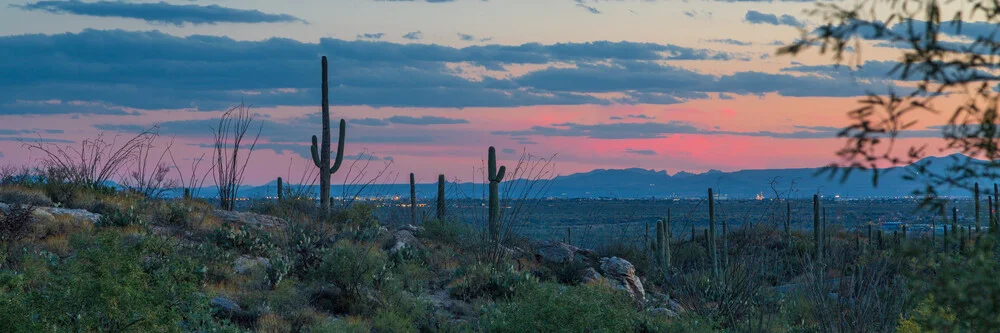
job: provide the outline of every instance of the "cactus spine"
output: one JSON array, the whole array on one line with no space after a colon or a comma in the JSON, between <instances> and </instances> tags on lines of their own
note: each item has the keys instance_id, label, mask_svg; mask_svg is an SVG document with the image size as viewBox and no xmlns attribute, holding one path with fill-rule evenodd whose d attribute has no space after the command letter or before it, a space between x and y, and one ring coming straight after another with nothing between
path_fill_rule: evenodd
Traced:
<instances>
[{"instance_id":1,"label":"cactus spine","mask_svg":"<svg viewBox=\"0 0 1000 333\"><path fill-rule=\"evenodd\" d=\"M710 187L708 190L709 214L709 227L706 241L708 244L709 252L712 263L712 271L713 277L719 277L719 265L715 242L716 234L715 228L714 199L713 191Z\"/></svg>"},{"instance_id":2,"label":"cactus spine","mask_svg":"<svg viewBox=\"0 0 1000 333\"><path fill-rule=\"evenodd\" d=\"M343 159L346 128L346 121L341 118L338 148L333 166L331 164L330 137L328 71L327 59L324 55L322 58L322 103L322 142L318 144L316 135L312 135L311 153L314 164L320 169L319 177L320 179L320 204L323 214L329 213L330 207L330 190L331 176L338 171L342 163Z\"/></svg>"},{"instance_id":3,"label":"cactus spine","mask_svg":"<svg viewBox=\"0 0 1000 333\"><path fill-rule=\"evenodd\" d=\"M283 200L283 180L281 177L277 177L277 199L279 203Z\"/></svg>"},{"instance_id":4,"label":"cactus spine","mask_svg":"<svg viewBox=\"0 0 1000 333\"><path fill-rule=\"evenodd\" d=\"M411 225L417 225L417 209L415 191L415 177L413 173L410 173L409 177L410 183L410 199L411 221Z\"/></svg>"},{"instance_id":5,"label":"cactus spine","mask_svg":"<svg viewBox=\"0 0 1000 333\"><path fill-rule=\"evenodd\" d=\"M437 193L437 206L436 204L437 211L436 216L439 221L444 221L446 214L445 189L445 175L441 174L438 176Z\"/></svg>"},{"instance_id":6,"label":"cactus spine","mask_svg":"<svg viewBox=\"0 0 1000 333\"><path fill-rule=\"evenodd\" d=\"M505 175L505 166L500 166L498 170L496 163L496 157L495 148L491 146L488 151L488 169L489 191L488 229L491 237L494 241L500 241L501 226L500 221L499 184L503 179Z\"/></svg>"}]
</instances>

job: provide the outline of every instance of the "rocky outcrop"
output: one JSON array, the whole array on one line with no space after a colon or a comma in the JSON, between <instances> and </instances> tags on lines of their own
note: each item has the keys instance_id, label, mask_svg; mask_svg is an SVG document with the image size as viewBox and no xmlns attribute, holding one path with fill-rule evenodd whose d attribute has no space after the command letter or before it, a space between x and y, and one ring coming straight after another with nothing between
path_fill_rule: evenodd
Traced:
<instances>
[{"instance_id":1,"label":"rocky outcrop","mask_svg":"<svg viewBox=\"0 0 1000 333\"><path fill-rule=\"evenodd\" d=\"M635 268L631 263L624 259L616 257L600 258L600 267L608 281L611 282L613 287L624 290L628 293L637 304L641 306L645 304L645 291L641 281L635 274Z\"/></svg>"},{"instance_id":2,"label":"rocky outcrop","mask_svg":"<svg viewBox=\"0 0 1000 333\"><path fill-rule=\"evenodd\" d=\"M535 241L530 244L536 260L541 263L546 264L562 264L574 261L580 261L586 263L592 263L596 255L593 251L587 249L583 249L575 246L560 242L550 241Z\"/></svg>"},{"instance_id":3,"label":"rocky outcrop","mask_svg":"<svg viewBox=\"0 0 1000 333\"><path fill-rule=\"evenodd\" d=\"M213 214L221 220L228 223L240 224L257 227L278 227L287 225L287 221L281 218L272 216L248 212L241 212L221 210L214 210Z\"/></svg>"},{"instance_id":4,"label":"rocky outcrop","mask_svg":"<svg viewBox=\"0 0 1000 333\"><path fill-rule=\"evenodd\" d=\"M55 216L64 215L68 215L72 217L74 221L86 221L92 223L96 223L101 219L101 215L82 209L71 209L51 207L36 207L33 213L36 219L45 221L54 220ZM6 203L0 203L0 208L4 213L8 213L10 210L10 205Z\"/></svg>"},{"instance_id":5,"label":"rocky outcrop","mask_svg":"<svg viewBox=\"0 0 1000 333\"><path fill-rule=\"evenodd\" d=\"M390 240L386 243L384 247L390 254L394 254L400 251L408 248L417 249L423 249L424 245L414 234L421 229L411 225L407 225L394 232Z\"/></svg>"}]
</instances>

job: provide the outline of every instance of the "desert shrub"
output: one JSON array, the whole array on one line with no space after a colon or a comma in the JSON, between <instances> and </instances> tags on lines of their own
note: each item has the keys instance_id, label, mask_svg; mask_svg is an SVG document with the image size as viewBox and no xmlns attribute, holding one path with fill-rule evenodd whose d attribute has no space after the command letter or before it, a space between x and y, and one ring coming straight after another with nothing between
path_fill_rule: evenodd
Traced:
<instances>
[{"instance_id":1,"label":"desert shrub","mask_svg":"<svg viewBox=\"0 0 1000 333\"><path fill-rule=\"evenodd\" d=\"M468 239L472 239L475 233L471 225L454 220L441 220L434 219L425 221L421 226L424 228L419 232L419 236L422 238L447 244L466 244Z\"/></svg>"},{"instance_id":2,"label":"desert shrub","mask_svg":"<svg viewBox=\"0 0 1000 333\"><path fill-rule=\"evenodd\" d=\"M356 317L348 317L344 319L324 320L317 323L312 326L309 331L319 333L370 333L372 330L371 325L360 318Z\"/></svg>"},{"instance_id":3,"label":"desert shrub","mask_svg":"<svg viewBox=\"0 0 1000 333\"><path fill-rule=\"evenodd\" d=\"M224 249L234 250L242 254L264 257L271 253L275 247L269 234L263 229L242 225L237 228L227 227L218 228L212 231L208 236L211 241L218 246Z\"/></svg>"},{"instance_id":4,"label":"desert shrub","mask_svg":"<svg viewBox=\"0 0 1000 333\"><path fill-rule=\"evenodd\" d=\"M326 251L321 264L314 270L310 277L315 280L331 283L342 291L343 295L336 300L337 304L332 304L330 310L335 313L363 313L372 309L372 300L369 293L376 291L376 285L382 277L387 267L387 256L372 245L356 244L349 241L340 241Z\"/></svg>"},{"instance_id":5,"label":"desert shrub","mask_svg":"<svg viewBox=\"0 0 1000 333\"><path fill-rule=\"evenodd\" d=\"M187 227L193 223L189 218L194 210L194 208L186 204L186 202L178 200L160 202L154 206L153 218L154 224L159 225L168 226Z\"/></svg>"},{"instance_id":6,"label":"desert shrub","mask_svg":"<svg viewBox=\"0 0 1000 333\"><path fill-rule=\"evenodd\" d=\"M372 331L381 333L408 332L416 332L417 330L416 326L413 321L409 316L386 310L380 310L375 315L372 321Z\"/></svg>"},{"instance_id":7,"label":"desert shrub","mask_svg":"<svg viewBox=\"0 0 1000 333\"><path fill-rule=\"evenodd\" d=\"M224 329L211 319L209 305L205 295L198 291L203 279L198 266L192 261L174 253L174 245L152 237L125 238L114 232L103 232L95 237L83 236L74 238L73 243L78 252L64 261L42 258L44 274L30 271L36 266L26 265L25 271L14 273L30 276L29 283L17 283L16 279L1 279L5 310L0 315L0 326L25 331L219 331Z\"/></svg>"},{"instance_id":8,"label":"desert shrub","mask_svg":"<svg viewBox=\"0 0 1000 333\"><path fill-rule=\"evenodd\" d=\"M997 260L997 242L991 237L984 237L969 249L967 255L961 255L954 252L945 252L917 262L920 264L905 270L914 298L921 302L911 320L927 331L956 331L990 332L1000 330L1000 316L996 316L1000 308L1000 282L996 278L1000 273L1000 264Z\"/></svg>"},{"instance_id":9,"label":"desert shrub","mask_svg":"<svg viewBox=\"0 0 1000 333\"><path fill-rule=\"evenodd\" d=\"M538 282L530 273L520 272L511 267L504 269L496 269L489 265L479 263L459 268L456 272L457 279L452 282L451 295L456 298L464 300L471 300L482 297L495 300L505 299L513 295L520 287Z\"/></svg>"},{"instance_id":10,"label":"desert shrub","mask_svg":"<svg viewBox=\"0 0 1000 333\"><path fill-rule=\"evenodd\" d=\"M146 225L146 222L140 214L135 208L135 206L130 206L126 209L120 209L112 210L102 215L100 220L95 224L99 227L117 227L140 226Z\"/></svg>"},{"instance_id":11,"label":"desert shrub","mask_svg":"<svg viewBox=\"0 0 1000 333\"><path fill-rule=\"evenodd\" d=\"M23 205L11 205L7 211L0 211L0 243L8 246L24 238L28 235L35 220L34 211L34 207Z\"/></svg>"},{"instance_id":12,"label":"desert shrub","mask_svg":"<svg viewBox=\"0 0 1000 333\"><path fill-rule=\"evenodd\" d=\"M296 223L294 222L289 224L285 232L285 248L289 249L291 253L291 274L301 277L305 277L322 262L325 251L329 246L332 231L329 225L325 224L311 223Z\"/></svg>"},{"instance_id":13,"label":"desert shrub","mask_svg":"<svg viewBox=\"0 0 1000 333\"><path fill-rule=\"evenodd\" d=\"M18 186L5 186L0 188L0 202L16 205L48 206L52 206L53 202L51 200L42 190L35 188L29 188Z\"/></svg>"},{"instance_id":14,"label":"desert shrub","mask_svg":"<svg viewBox=\"0 0 1000 333\"><path fill-rule=\"evenodd\" d=\"M578 286L567 286L552 283L526 284L518 288L518 292L509 300L498 304L493 308L488 310L482 320L486 332L630 332L639 331L646 320L644 313L636 311L633 301L626 294L612 289L608 286L601 284Z\"/></svg>"},{"instance_id":15,"label":"desert shrub","mask_svg":"<svg viewBox=\"0 0 1000 333\"><path fill-rule=\"evenodd\" d=\"M86 220L78 220L71 215L65 214L53 216L45 213L42 219L43 214L36 214L36 221L31 226L31 237L37 239L60 235L65 235L76 232L83 231L87 231L93 229L93 224Z\"/></svg>"},{"instance_id":16,"label":"desert shrub","mask_svg":"<svg viewBox=\"0 0 1000 333\"><path fill-rule=\"evenodd\" d=\"M340 222L349 227L364 229L370 229L377 228L379 225L378 221L374 213L376 208L373 204L366 204L356 203L345 209L337 211L333 216L334 220Z\"/></svg>"}]
</instances>

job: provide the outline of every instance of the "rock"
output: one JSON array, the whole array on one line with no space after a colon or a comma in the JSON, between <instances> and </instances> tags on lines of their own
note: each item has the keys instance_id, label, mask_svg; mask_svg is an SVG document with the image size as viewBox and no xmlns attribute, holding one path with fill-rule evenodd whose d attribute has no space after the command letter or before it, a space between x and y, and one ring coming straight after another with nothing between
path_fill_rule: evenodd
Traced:
<instances>
[{"instance_id":1,"label":"rock","mask_svg":"<svg viewBox=\"0 0 1000 333\"><path fill-rule=\"evenodd\" d=\"M664 316L670 318L676 318L678 317L678 313L670 309L666 308L658 307L660 308L654 308L650 310L649 310L652 315L657 316Z\"/></svg>"},{"instance_id":2,"label":"rock","mask_svg":"<svg viewBox=\"0 0 1000 333\"><path fill-rule=\"evenodd\" d=\"M244 255L236 259L234 263L234 271L239 274L245 274L249 272L253 269L258 267L262 267L266 268L270 266L270 262L269 259L262 257L251 258L251 257Z\"/></svg>"},{"instance_id":3,"label":"rock","mask_svg":"<svg viewBox=\"0 0 1000 333\"><path fill-rule=\"evenodd\" d=\"M588 267L583 273L582 275L582 279L583 283L589 283L591 282L600 280L602 277L600 273L599 273L593 268Z\"/></svg>"},{"instance_id":4,"label":"rock","mask_svg":"<svg viewBox=\"0 0 1000 333\"><path fill-rule=\"evenodd\" d=\"M86 221L95 224L101 219L102 215L85 210L81 209L70 209L50 207L45 207L44 210L53 215L68 215L72 216L74 220L81 221Z\"/></svg>"},{"instance_id":5,"label":"rock","mask_svg":"<svg viewBox=\"0 0 1000 333\"><path fill-rule=\"evenodd\" d=\"M413 232L404 229L400 229L395 232L390 240L386 244L384 248L386 248L390 254L394 254L404 249L409 248L421 249L425 247L420 240L416 238Z\"/></svg>"},{"instance_id":6,"label":"rock","mask_svg":"<svg viewBox=\"0 0 1000 333\"><path fill-rule=\"evenodd\" d=\"M245 225L261 227L277 227L287 225L287 221L281 218L272 216L248 212L240 212L221 210L214 210L213 214L221 220L228 223L244 224Z\"/></svg>"},{"instance_id":7,"label":"rock","mask_svg":"<svg viewBox=\"0 0 1000 333\"><path fill-rule=\"evenodd\" d=\"M588 263L592 262L592 258L597 256L592 250L578 248L578 247L560 242L550 241L535 241L530 244L533 250L536 260L544 264L561 264L576 260Z\"/></svg>"},{"instance_id":8,"label":"rock","mask_svg":"<svg viewBox=\"0 0 1000 333\"><path fill-rule=\"evenodd\" d=\"M636 302L640 306L645 304L645 292L641 281L635 274L635 269L633 265L626 260L616 257L600 258L600 267L607 279L611 282L613 287L625 290Z\"/></svg>"},{"instance_id":9,"label":"rock","mask_svg":"<svg viewBox=\"0 0 1000 333\"><path fill-rule=\"evenodd\" d=\"M241 311L240 306L234 302L226 298L222 297L214 297L211 301L211 306L221 312L236 313Z\"/></svg>"},{"instance_id":10,"label":"rock","mask_svg":"<svg viewBox=\"0 0 1000 333\"><path fill-rule=\"evenodd\" d=\"M50 224L55 222L55 216L44 209L40 208L37 208L32 212L35 219L36 223L45 224Z\"/></svg>"},{"instance_id":11,"label":"rock","mask_svg":"<svg viewBox=\"0 0 1000 333\"><path fill-rule=\"evenodd\" d=\"M399 230L404 230L409 231L413 233L417 233L423 231L423 228L421 227L416 226L408 224L398 229Z\"/></svg>"}]
</instances>

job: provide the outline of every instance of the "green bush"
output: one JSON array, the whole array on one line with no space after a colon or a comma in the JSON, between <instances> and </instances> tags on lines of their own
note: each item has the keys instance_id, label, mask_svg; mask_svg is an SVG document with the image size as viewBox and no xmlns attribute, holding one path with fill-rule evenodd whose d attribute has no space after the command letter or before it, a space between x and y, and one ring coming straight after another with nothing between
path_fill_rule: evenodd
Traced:
<instances>
[{"instance_id":1,"label":"green bush","mask_svg":"<svg viewBox=\"0 0 1000 333\"><path fill-rule=\"evenodd\" d=\"M488 310L482 320L485 331L492 332L626 332L645 331L652 327L659 327L665 325L636 310L633 302L625 293L614 290L604 285L566 286L553 283L527 284L519 288L518 292L508 301L500 303Z\"/></svg>"},{"instance_id":2,"label":"green bush","mask_svg":"<svg viewBox=\"0 0 1000 333\"><path fill-rule=\"evenodd\" d=\"M11 205L6 212L0 211L0 245L9 246L18 241L26 237L29 233L31 229L31 224L35 222L34 212L34 207L30 206L15 205Z\"/></svg>"},{"instance_id":3,"label":"green bush","mask_svg":"<svg viewBox=\"0 0 1000 333\"><path fill-rule=\"evenodd\" d=\"M265 257L274 251L275 246L267 232L260 228L249 227L242 224L239 228L224 227L218 228L209 233L208 238L214 243L223 249L234 250L242 254Z\"/></svg>"},{"instance_id":4,"label":"green bush","mask_svg":"<svg viewBox=\"0 0 1000 333\"><path fill-rule=\"evenodd\" d=\"M195 262L175 253L175 245L153 237L125 238L114 232L103 232L94 237L75 237L73 243L78 252L64 261L40 258L46 264L42 266L26 266L26 272L3 271L6 278L0 279L4 311L0 311L0 326L16 331L34 332L39 331L217 331L227 328L212 321L207 297L199 289L203 281L203 272ZM26 283L16 277L22 274L32 277ZM32 272L40 268L44 273Z\"/></svg>"},{"instance_id":5,"label":"green bush","mask_svg":"<svg viewBox=\"0 0 1000 333\"><path fill-rule=\"evenodd\" d=\"M451 290L451 295L456 298L464 300L472 300L482 297L495 300L505 299L513 295L517 289L523 286L537 283L537 279L527 272L520 272L510 267L506 269L495 269L491 266L486 264L475 264L461 268L456 271L457 278Z\"/></svg>"},{"instance_id":6,"label":"green bush","mask_svg":"<svg viewBox=\"0 0 1000 333\"><path fill-rule=\"evenodd\" d=\"M335 313L349 313L353 314L371 312L373 300L368 293L377 290L376 286L384 276L388 262L385 254L379 251L377 247L363 244L355 244L348 241L342 241L337 243L324 254L322 262L309 277L314 280L333 284L344 293L335 299L329 310Z\"/></svg>"},{"instance_id":7,"label":"green bush","mask_svg":"<svg viewBox=\"0 0 1000 333\"><path fill-rule=\"evenodd\" d=\"M53 203L47 195L42 191L38 189L15 186L5 186L0 188L0 202L15 205L48 206L52 206Z\"/></svg>"},{"instance_id":8,"label":"green bush","mask_svg":"<svg viewBox=\"0 0 1000 333\"><path fill-rule=\"evenodd\" d=\"M96 224L99 227L115 227L138 226L144 226L146 223L142 217L136 210L134 206L129 206L129 208L124 210L112 210L109 212L103 214Z\"/></svg>"},{"instance_id":9,"label":"green bush","mask_svg":"<svg viewBox=\"0 0 1000 333\"><path fill-rule=\"evenodd\" d=\"M467 243L468 239L473 239L474 235L474 231L470 225L454 220L445 220L443 221L434 219L426 221L422 225L423 229L419 232L419 237L430 240L448 244L453 244L457 245Z\"/></svg>"}]
</instances>

